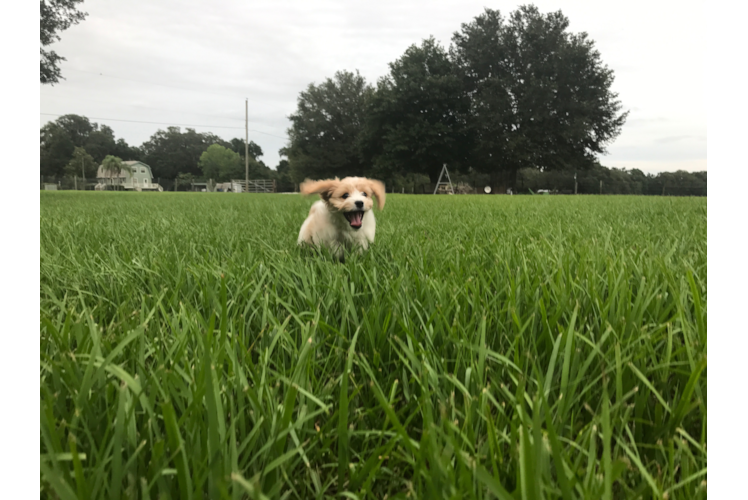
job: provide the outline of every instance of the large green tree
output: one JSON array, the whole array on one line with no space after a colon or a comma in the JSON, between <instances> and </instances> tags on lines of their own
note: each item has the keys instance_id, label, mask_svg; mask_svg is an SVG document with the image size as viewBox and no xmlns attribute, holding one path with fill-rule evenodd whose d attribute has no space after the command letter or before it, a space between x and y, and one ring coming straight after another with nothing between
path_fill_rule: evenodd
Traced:
<instances>
[{"instance_id":1,"label":"large green tree","mask_svg":"<svg viewBox=\"0 0 748 500\"><path fill-rule=\"evenodd\" d=\"M340 176L356 174L365 174L368 166L362 160L360 152L361 133L364 126L367 105L373 93L373 89L358 72L354 73L342 71L318 85L310 84L305 91L301 92L298 99L296 112L289 116L292 125L288 132L290 140L287 149L292 175L297 182L305 177Z\"/></svg>"},{"instance_id":2,"label":"large green tree","mask_svg":"<svg viewBox=\"0 0 748 500\"><path fill-rule=\"evenodd\" d=\"M147 141L141 145L140 149L142 160L151 167L154 177L176 178L179 173L190 173L197 177L202 176L202 172L198 165L201 155L211 144L219 144L225 147L231 147L230 143L221 139L212 133L199 133L188 127L183 133L180 128L172 126L164 130L159 130Z\"/></svg>"},{"instance_id":3,"label":"large green tree","mask_svg":"<svg viewBox=\"0 0 748 500\"><path fill-rule=\"evenodd\" d=\"M84 0L40 0L40 84L51 84L58 83L60 78L62 78L59 63L67 59L52 51L48 51L44 48L61 39L59 33L67 29L72 25L84 20L87 14L78 10L76 6Z\"/></svg>"},{"instance_id":4,"label":"large green tree","mask_svg":"<svg viewBox=\"0 0 748 500\"><path fill-rule=\"evenodd\" d=\"M534 5L520 7L505 20L497 10L488 9L453 35L451 51L452 58L462 78L464 91L471 97L470 113L467 120L471 141L470 165L479 170L490 173L500 187L515 187L517 170L526 167L545 169L591 168L595 163L597 155L605 153L605 146L618 136L626 118L616 93L612 92L613 72L602 63L599 53L586 33L572 33L568 32L569 20L559 11L542 15Z\"/></svg>"},{"instance_id":5,"label":"large green tree","mask_svg":"<svg viewBox=\"0 0 748 500\"><path fill-rule=\"evenodd\" d=\"M436 182L444 163L455 166L463 160L467 146L464 119L469 108L469 98L462 92L460 79L455 73L446 51L432 37L423 41L420 46L413 45L406 50L403 56L390 64L390 74L381 79L369 106L363 150L365 157L371 157L381 176L408 172L428 175L432 183Z\"/></svg>"},{"instance_id":6,"label":"large green tree","mask_svg":"<svg viewBox=\"0 0 748 500\"><path fill-rule=\"evenodd\" d=\"M199 161L199 166L204 177L220 182L228 181L234 179L243 179L245 176L245 165L237 152L218 144L213 144L206 149L201 155ZM251 160L254 164L256 161Z\"/></svg>"}]
</instances>

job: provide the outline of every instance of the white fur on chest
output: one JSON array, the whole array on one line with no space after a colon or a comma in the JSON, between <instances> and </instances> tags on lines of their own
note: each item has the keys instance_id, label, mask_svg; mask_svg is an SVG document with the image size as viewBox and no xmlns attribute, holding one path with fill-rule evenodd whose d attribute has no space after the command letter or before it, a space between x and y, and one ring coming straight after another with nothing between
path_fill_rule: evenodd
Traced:
<instances>
[{"instance_id":1,"label":"white fur on chest","mask_svg":"<svg viewBox=\"0 0 748 500\"><path fill-rule=\"evenodd\" d=\"M307 243L317 246L325 246L339 253L345 248L358 247L365 250L370 243L374 241L376 223L373 210L367 210L364 214L361 227L357 230L351 227L349 222L341 212L330 211L325 201L319 200L312 205L309 215L301 227L298 239L298 244Z\"/></svg>"}]
</instances>

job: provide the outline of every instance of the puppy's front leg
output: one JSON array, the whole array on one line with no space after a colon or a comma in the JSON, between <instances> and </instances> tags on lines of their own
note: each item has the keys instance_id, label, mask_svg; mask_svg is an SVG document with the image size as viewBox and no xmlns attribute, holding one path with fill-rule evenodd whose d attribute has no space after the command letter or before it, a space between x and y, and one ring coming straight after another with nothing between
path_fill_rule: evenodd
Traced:
<instances>
[{"instance_id":1,"label":"puppy's front leg","mask_svg":"<svg viewBox=\"0 0 748 500\"><path fill-rule=\"evenodd\" d=\"M360 241L360 242L357 246L357 251L359 255L361 255L366 251L368 250L369 246L369 242L366 238Z\"/></svg>"},{"instance_id":2,"label":"puppy's front leg","mask_svg":"<svg viewBox=\"0 0 748 500\"><path fill-rule=\"evenodd\" d=\"M342 264L345 262L345 249L344 245L338 242L335 242L329 246L332 252Z\"/></svg>"}]
</instances>

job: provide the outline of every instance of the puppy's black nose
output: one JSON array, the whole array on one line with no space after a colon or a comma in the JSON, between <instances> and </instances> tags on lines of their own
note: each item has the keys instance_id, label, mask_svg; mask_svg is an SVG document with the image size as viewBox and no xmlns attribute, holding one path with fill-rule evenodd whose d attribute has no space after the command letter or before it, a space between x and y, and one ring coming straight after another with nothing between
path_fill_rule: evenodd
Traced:
<instances>
[{"instance_id":1,"label":"puppy's black nose","mask_svg":"<svg viewBox=\"0 0 748 500\"><path fill-rule=\"evenodd\" d=\"M363 208L364 203L362 202L364 201L356 201L355 204L357 208Z\"/></svg>"}]
</instances>

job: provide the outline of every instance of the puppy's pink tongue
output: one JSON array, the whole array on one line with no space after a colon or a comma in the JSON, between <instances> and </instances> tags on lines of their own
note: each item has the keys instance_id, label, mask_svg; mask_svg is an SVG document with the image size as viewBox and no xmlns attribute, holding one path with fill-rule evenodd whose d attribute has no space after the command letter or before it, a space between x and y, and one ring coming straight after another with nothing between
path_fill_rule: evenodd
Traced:
<instances>
[{"instance_id":1,"label":"puppy's pink tongue","mask_svg":"<svg viewBox=\"0 0 748 500\"><path fill-rule=\"evenodd\" d=\"M350 225L353 227L361 227L362 223L362 219L363 213L361 212L354 212L351 217Z\"/></svg>"}]
</instances>

